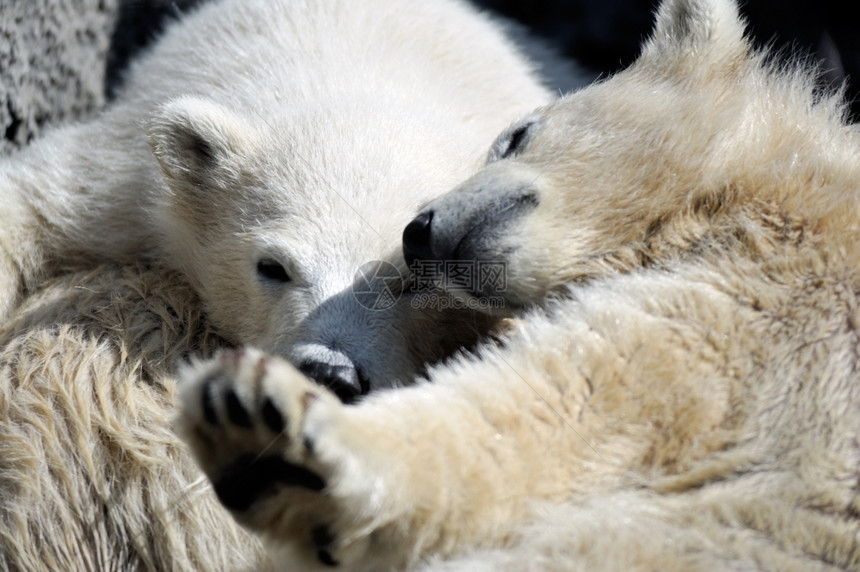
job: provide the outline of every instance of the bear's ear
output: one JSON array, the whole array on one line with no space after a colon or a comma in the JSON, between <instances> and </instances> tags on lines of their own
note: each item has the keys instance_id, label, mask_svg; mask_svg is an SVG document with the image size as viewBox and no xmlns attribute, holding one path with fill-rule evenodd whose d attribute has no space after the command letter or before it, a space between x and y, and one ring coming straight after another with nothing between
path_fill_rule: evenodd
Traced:
<instances>
[{"instance_id":1,"label":"bear's ear","mask_svg":"<svg viewBox=\"0 0 860 572\"><path fill-rule=\"evenodd\" d=\"M674 56L700 58L708 58L702 64L731 61L739 57L745 57L749 48L744 38L744 24L740 18L737 6L734 0L663 0L657 12L654 32L643 48L643 57L670 58Z\"/></svg>"},{"instance_id":2,"label":"bear's ear","mask_svg":"<svg viewBox=\"0 0 860 572\"><path fill-rule=\"evenodd\" d=\"M186 96L169 101L158 108L149 121L146 128L150 145L166 177L174 183L186 183L196 187L214 181L224 181L224 174L234 173L237 162L250 151L254 140L254 131L243 123L235 114L212 101L196 97Z\"/></svg>"}]
</instances>

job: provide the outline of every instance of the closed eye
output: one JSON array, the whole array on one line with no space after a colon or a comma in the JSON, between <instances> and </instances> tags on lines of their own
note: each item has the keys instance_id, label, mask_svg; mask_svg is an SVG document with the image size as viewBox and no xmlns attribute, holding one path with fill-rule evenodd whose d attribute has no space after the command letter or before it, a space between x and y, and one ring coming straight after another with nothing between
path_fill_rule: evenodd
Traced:
<instances>
[{"instance_id":1,"label":"closed eye","mask_svg":"<svg viewBox=\"0 0 860 572\"><path fill-rule=\"evenodd\" d=\"M273 259L262 259L258 261L256 269L259 276L270 282L283 283L289 282L291 280L286 270L282 264Z\"/></svg>"},{"instance_id":2,"label":"closed eye","mask_svg":"<svg viewBox=\"0 0 860 572\"><path fill-rule=\"evenodd\" d=\"M530 128L534 125L535 121L529 121L512 130L498 139L491 149L488 162L492 162L513 156L523 151L528 141Z\"/></svg>"}]
</instances>

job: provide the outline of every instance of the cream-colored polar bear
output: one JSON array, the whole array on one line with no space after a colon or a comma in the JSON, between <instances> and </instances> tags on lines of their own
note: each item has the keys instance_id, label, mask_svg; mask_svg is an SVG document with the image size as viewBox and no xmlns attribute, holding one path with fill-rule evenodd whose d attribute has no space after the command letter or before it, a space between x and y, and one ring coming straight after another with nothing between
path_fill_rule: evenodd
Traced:
<instances>
[{"instance_id":1,"label":"cream-colored polar bear","mask_svg":"<svg viewBox=\"0 0 860 572\"><path fill-rule=\"evenodd\" d=\"M331 393L310 383L289 364L254 350L231 352L191 368L180 425L221 499L239 521L264 535L286 570L338 569L368 571L427 567L433 570L831 570L860 568L860 134L843 123L839 99L819 93L803 70L775 70L750 51L732 0L666 0L660 8L655 31L635 64L616 76L542 108L510 127L493 146L487 167L450 194L431 203L404 232L406 258L506 263L506 279L469 294L502 296L512 310L542 302L546 308L527 312L509 342L430 371L431 383L379 394L345 407Z\"/></svg>"},{"instance_id":2,"label":"cream-colored polar bear","mask_svg":"<svg viewBox=\"0 0 860 572\"><path fill-rule=\"evenodd\" d=\"M482 323L447 312L412 308L405 300L381 312L354 298L351 286L365 263L386 260L404 274L399 245L402 227L428 202L479 168L486 148L506 122L551 99L526 62L495 25L458 0L411 2L404 0L214 0L181 20L132 68L120 99L94 121L57 130L0 165L0 319L4 319L22 296L58 270L109 261L146 260L179 271L200 295L210 320L231 343L256 345L290 360L348 400L376 385L390 386L409 381L424 365L473 340Z\"/></svg>"}]
</instances>

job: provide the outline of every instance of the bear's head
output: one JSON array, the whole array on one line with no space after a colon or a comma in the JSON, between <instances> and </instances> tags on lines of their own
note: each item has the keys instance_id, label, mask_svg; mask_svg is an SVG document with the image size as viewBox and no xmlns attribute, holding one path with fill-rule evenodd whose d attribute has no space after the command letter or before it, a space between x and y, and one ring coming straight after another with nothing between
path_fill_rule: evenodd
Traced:
<instances>
[{"instance_id":1,"label":"bear's head","mask_svg":"<svg viewBox=\"0 0 860 572\"><path fill-rule=\"evenodd\" d=\"M462 291L463 296L501 297L508 311L538 303L554 292L566 292L571 285L646 266L662 267L691 255L699 257L730 248L741 254L766 256L769 239L790 232L792 219L822 220L843 208L853 214L857 206L848 206L833 175L858 162L849 156L856 144L839 144L836 138L855 137L842 125L839 98L817 92L807 72L785 72L749 48L737 10L732 0L666 0L658 11L655 31L635 63L624 71L541 108L509 127L493 144L486 167L453 191L429 204L403 231L406 260L471 260L504 267L505 279L478 285L480 291ZM823 189L813 198L808 189Z\"/></svg>"},{"instance_id":2,"label":"bear's head","mask_svg":"<svg viewBox=\"0 0 860 572\"><path fill-rule=\"evenodd\" d=\"M148 125L149 139L168 185L154 201L153 223L162 234L166 260L173 261L201 296L208 315L219 331L233 343L255 346L288 359L309 376L330 387L347 402L372 388L408 383L425 365L473 342L490 322L485 318L431 307L417 308L402 293L406 272L399 246L402 228L422 206L470 174L462 156L474 156L475 149L462 148L456 133L441 141L432 122L422 123L421 116L407 118L409 130L393 119L390 125L380 123L393 114L367 111L385 103L343 101L341 110L329 103L262 116L254 111L229 109L206 98L187 96L164 103Z\"/></svg>"}]
</instances>

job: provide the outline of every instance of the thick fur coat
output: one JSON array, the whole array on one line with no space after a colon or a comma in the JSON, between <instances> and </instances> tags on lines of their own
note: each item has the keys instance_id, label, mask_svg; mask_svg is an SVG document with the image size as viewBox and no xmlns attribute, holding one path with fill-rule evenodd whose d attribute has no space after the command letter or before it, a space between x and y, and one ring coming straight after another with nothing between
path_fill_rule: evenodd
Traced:
<instances>
[{"instance_id":1,"label":"thick fur coat","mask_svg":"<svg viewBox=\"0 0 860 572\"><path fill-rule=\"evenodd\" d=\"M451 193L429 204L403 233L406 259L505 262L506 281L457 292L464 298L498 295L520 316L519 329L504 344L431 370L428 383L369 396L355 406L346 406L286 363L256 350L231 351L189 369L179 424L221 499L239 521L263 535L282 569L401 570L833 570L860 569L860 131L845 123L840 97L818 92L804 69L776 69L748 47L734 3L729 0L665 0L659 11L655 30L635 65L613 77L539 109L505 131L492 148L487 166Z\"/></svg>"}]
</instances>

